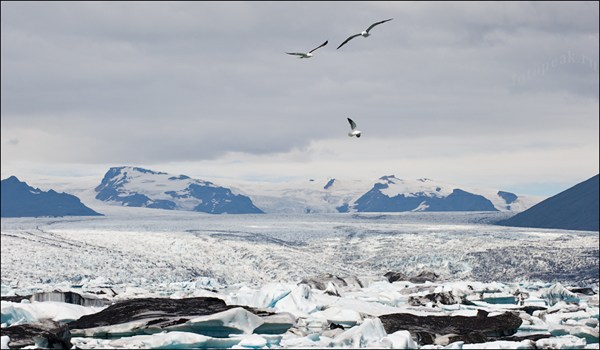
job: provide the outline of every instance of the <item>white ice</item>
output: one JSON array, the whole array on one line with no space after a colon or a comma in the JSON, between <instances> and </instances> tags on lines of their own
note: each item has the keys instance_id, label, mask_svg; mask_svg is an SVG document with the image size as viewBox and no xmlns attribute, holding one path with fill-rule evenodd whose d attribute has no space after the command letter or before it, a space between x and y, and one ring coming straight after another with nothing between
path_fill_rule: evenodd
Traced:
<instances>
[{"instance_id":1,"label":"white ice","mask_svg":"<svg viewBox=\"0 0 600 350\"><path fill-rule=\"evenodd\" d=\"M35 292L59 290L81 293L113 292L101 296L113 301L138 297L172 297L212 296L223 299L227 304L265 308L279 314L261 318L238 308L217 315L198 317L165 333L124 337L118 340L82 338L85 333L74 333L73 343L80 348L133 347L293 347L362 346L412 348L414 340L401 331L387 335L379 325L377 317L384 314L406 312L418 315L475 315L478 309L486 309L492 315L521 307L515 304L494 304L510 296L526 292L522 305L543 306L550 309L529 314L519 312L523 322L518 335L552 332L553 337L534 343L539 347L595 346L598 336L598 296L579 296L578 304L555 283L540 281L531 277L555 272L558 267L572 273L584 273L597 267L598 234L594 232L511 228L485 224L497 213L441 213L278 215L217 216L195 213L105 206L107 216L90 218L40 218L2 219L1 271L2 277L2 295L23 295ZM92 312L93 308L54 302L2 303L2 327L17 323L48 319L64 322ZM354 276L357 282L345 287L335 285L338 297L299 283L304 278L317 276L325 273L345 277ZM463 297L477 305L442 305L410 306L409 298L449 292L456 297ZM416 284L408 281L388 282L382 275L389 271L399 271L413 277L425 269L440 274L439 281ZM219 339L193 334L201 327L229 328L240 334ZM288 332L277 335L255 333L266 322L275 326L295 324ZM128 334L143 322L110 326L112 334ZM517 348L526 342L490 343L479 346ZM472 345L455 343L447 345L456 348L468 348ZM329 329L330 323L342 325L345 329ZM90 335L108 330L92 329Z\"/></svg>"}]
</instances>

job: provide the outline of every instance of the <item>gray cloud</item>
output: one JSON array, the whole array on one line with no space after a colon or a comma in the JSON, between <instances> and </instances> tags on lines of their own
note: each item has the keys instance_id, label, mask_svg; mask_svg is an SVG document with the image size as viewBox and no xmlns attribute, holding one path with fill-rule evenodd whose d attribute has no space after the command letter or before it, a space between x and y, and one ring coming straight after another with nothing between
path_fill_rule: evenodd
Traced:
<instances>
[{"instance_id":1,"label":"gray cloud","mask_svg":"<svg viewBox=\"0 0 600 350\"><path fill-rule=\"evenodd\" d=\"M394 139L423 140L438 137L488 137L504 144L481 144L483 149L511 149L514 135L528 135L532 145L587 142L598 147L598 2L500 2L496 3L318 2L41 2L2 2L2 138L18 133L21 152L2 155L4 165L15 157L35 161L128 163L211 160L230 152L271 155L309 147L310 143L346 136L346 116L352 116L366 130L365 135L387 139L394 148ZM357 38L339 50L334 49L348 36L362 30L375 21L391 17L395 19L374 29L370 38ZM299 60L283 52L311 49L325 40L330 43L308 60Z\"/></svg>"}]
</instances>

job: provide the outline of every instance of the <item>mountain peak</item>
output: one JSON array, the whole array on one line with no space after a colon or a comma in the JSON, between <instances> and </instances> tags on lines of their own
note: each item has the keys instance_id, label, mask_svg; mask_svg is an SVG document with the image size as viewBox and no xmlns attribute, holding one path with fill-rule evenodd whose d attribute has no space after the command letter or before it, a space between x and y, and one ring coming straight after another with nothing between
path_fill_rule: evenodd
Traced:
<instances>
[{"instance_id":1,"label":"mountain peak","mask_svg":"<svg viewBox=\"0 0 600 350\"><path fill-rule=\"evenodd\" d=\"M15 182L20 182L18 183L22 182L15 176L13 175L7 178L2 181L6 181L10 183Z\"/></svg>"},{"instance_id":2,"label":"mountain peak","mask_svg":"<svg viewBox=\"0 0 600 350\"><path fill-rule=\"evenodd\" d=\"M402 180L398 178L394 175L386 175L388 176L383 176L378 179L384 181L385 181L389 184L393 184L396 183L392 180L395 180L402 181Z\"/></svg>"},{"instance_id":3,"label":"mountain peak","mask_svg":"<svg viewBox=\"0 0 600 350\"><path fill-rule=\"evenodd\" d=\"M19 181L14 175L1 181L1 217L28 217L51 216L93 216L102 215L87 207L75 196L64 193L59 193L51 189L45 192L30 186L27 183Z\"/></svg>"},{"instance_id":4,"label":"mountain peak","mask_svg":"<svg viewBox=\"0 0 600 350\"><path fill-rule=\"evenodd\" d=\"M41 192L43 192L42 191L36 188L29 186L26 182L20 181L17 177L13 175L3 180L2 181L3 190L9 187L15 189L17 188L22 191L29 191L30 193L37 194Z\"/></svg>"},{"instance_id":5,"label":"mountain peak","mask_svg":"<svg viewBox=\"0 0 600 350\"><path fill-rule=\"evenodd\" d=\"M234 194L230 189L218 186L208 181L193 179L185 175L173 176L167 173L136 167L113 167L108 170L100 184L95 189L97 193L96 198L103 201L117 202L125 206L154 208L161 209L195 211L217 214L224 213L262 213L262 211L253 205L250 199L246 196Z\"/></svg>"},{"instance_id":6,"label":"mountain peak","mask_svg":"<svg viewBox=\"0 0 600 350\"><path fill-rule=\"evenodd\" d=\"M121 166L117 167L111 167L108 172L121 173L132 172L136 172L144 174L162 175L166 175L167 173L162 172L158 172L151 170L139 167L129 166Z\"/></svg>"}]
</instances>

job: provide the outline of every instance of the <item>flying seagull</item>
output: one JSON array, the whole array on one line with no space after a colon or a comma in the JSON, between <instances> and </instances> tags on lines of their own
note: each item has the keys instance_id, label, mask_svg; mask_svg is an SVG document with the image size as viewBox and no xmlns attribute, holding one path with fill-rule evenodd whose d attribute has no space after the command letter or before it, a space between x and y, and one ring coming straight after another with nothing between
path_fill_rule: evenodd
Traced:
<instances>
[{"instance_id":1,"label":"flying seagull","mask_svg":"<svg viewBox=\"0 0 600 350\"><path fill-rule=\"evenodd\" d=\"M311 50L307 53L295 53L285 52L290 55L295 55L300 57L298 58L310 58L313 56L312 52L326 45L327 45L328 41L325 41L324 43L317 47Z\"/></svg>"},{"instance_id":2,"label":"flying seagull","mask_svg":"<svg viewBox=\"0 0 600 350\"><path fill-rule=\"evenodd\" d=\"M344 45L349 41L354 38L359 36L368 37L370 36L370 30L374 28L374 27L378 25L392 20L394 18L392 18L378 22L375 23L370 26L364 31L358 34L353 35L349 37L341 44L337 47L337 49L341 48Z\"/></svg>"},{"instance_id":3,"label":"flying seagull","mask_svg":"<svg viewBox=\"0 0 600 350\"><path fill-rule=\"evenodd\" d=\"M361 131L356 129L356 124L352 119L348 118L347 118L350 124L352 130L351 131L348 135L350 137L355 136L359 139L361 135Z\"/></svg>"}]
</instances>

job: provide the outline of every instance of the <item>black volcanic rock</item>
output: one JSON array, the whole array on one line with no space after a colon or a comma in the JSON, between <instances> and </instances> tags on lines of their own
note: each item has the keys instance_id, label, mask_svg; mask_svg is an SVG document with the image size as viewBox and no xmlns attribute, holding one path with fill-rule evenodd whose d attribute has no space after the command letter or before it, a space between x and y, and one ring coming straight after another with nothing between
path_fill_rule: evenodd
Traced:
<instances>
[{"instance_id":1,"label":"black volcanic rock","mask_svg":"<svg viewBox=\"0 0 600 350\"><path fill-rule=\"evenodd\" d=\"M218 298L202 297L195 298L176 299L160 298L142 298L126 300L116 303L97 313L83 316L77 320L69 323L70 329L83 329L109 325L114 325L144 319L150 319L154 318L159 319L168 317L199 316L209 315L227 310L234 307L226 305L224 301Z\"/></svg>"},{"instance_id":2,"label":"black volcanic rock","mask_svg":"<svg viewBox=\"0 0 600 350\"><path fill-rule=\"evenodd\" d=\"M384 274L384 278L385 276L391 284L392 283L396 281L406 281L409 279L408 278L405 274L400 272L395 272L391 271Z\"/></svg>"},{"instance_id":3,"label":"black volcanic rock","mask_svg":"<svg viewBox=\"0 0 600 350\"><path fill-rule=\"evenodd\" d=\"M420 316L403 313L383 315L379 317L387 333L391 334L399 330L407 330L417 338L422 340L422 344L431 343L430 336L437 337L435 336L453 335L454 341L461 340L467 342L480 342L488 337L500 337L514 335L522 323L521 318L515 314L510 312L506 312L496 316L487 317L483 312L474 317L460 316Z\"/></svg>"},{"instance_id":4,"label":"black volcanic rock","mask_svg":"<svg viewBox=\"0 0 600 350\"><path fill-rule=\"evenodd\" d=\"M497 222L498 225L508 226L527 227L557 229L599 231L599 209L599 174L593 177L543 201L532 207L508 219Z\"/></svg>"},{"instance_id":5,"label":"black volcanic rock","mask_svg":"<svg viewBox=\"0 0 600 350\"><path fill-rule=\"evenodd\" d=\"M574 293L577 293L586 295L591 296L596 294L592 288L586 287L583 287L579 288L569 288L568 290Z\"/></svg>"},{"instance_id":6,"label":"black volcanic rock","mask_svg":"<svg viewBox=\"0 0 600 350\"><path fill-rule=\"evenodd\" d=\"M69 349L73 346L70 341L71 337L69 329L66 325L62 326L55 322L51 321L45 321L34 324L30 324L18 325L2 328L0 332L1 336L7 336L11 339L8 344L10 348L21 348L29 346L37 345L43 348Z\"/></svg>"},{"instance_id":7,"label":"black volcanic rock","mask_svg":"<svg viewBox=\"0 0 600 350\"><path fill-rule=\"evenodd\" d=\"M75 321L67 323L73 336L118 337L152 333L159 331L185 331L220 338L227 337L231 334L240 334L244 331L232 325L220 324L218 320L209 320L204 322L196 323L192 321L200 316L208 316L231 310L235 317L245 318L252 314L263 321L254 331L266 334L282 334L295 324L296 320L290 313L275 314L267 310L257 309L245 306L227 305L222 299L207 297L197 297L181 299L159 298L144 298L125 300L112 305L95 314L85 315ZM135 328L127 330L119 326L137 320Z\"/></svg>"},{"instance_id":8,"label":"black volcanic rock","mask_svg":"<svg viewBox=\"0 0 600 350\"><path fill-rule=\"evenodd\" d=\"M58 193L53 190L45 192L33 187L29 186L24 182L19 181L14 175L1 181L1 217L28 217L51 216L100 216L102 215L87 207L75 196L64 193Z\"/></svg>"}]
</instances>

